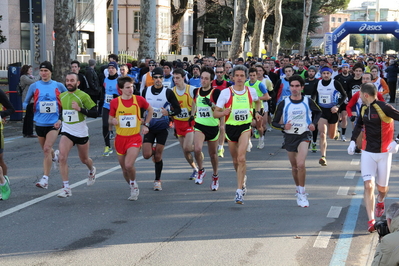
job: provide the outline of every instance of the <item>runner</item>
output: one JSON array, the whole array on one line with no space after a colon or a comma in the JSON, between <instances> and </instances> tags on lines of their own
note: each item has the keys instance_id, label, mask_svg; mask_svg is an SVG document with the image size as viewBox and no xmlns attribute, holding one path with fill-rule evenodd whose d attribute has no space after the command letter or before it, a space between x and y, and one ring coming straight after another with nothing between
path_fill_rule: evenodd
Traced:
<instances>
[{"instance_id":1,"label":"runner","mask_svg":"<svg viewBox=\"0 0 399 266\"><path fill-rule=\"evenodd\" d=\"M235 203L240 204L244 204L244 196L247 192L246 183L246 151L251 133L251 122L254 115L257 121L260 121L262 116L260 115L261 103L255 90L255 89L245 86L245 82L248 76L248 69L242 65L238 65L233 68L233 77L235 85L228 88L222 91L216 105L214 116L218 118L226 116L226 137L228 140L229 150L232 157L233 163L237 176L237 188L235 198ZM253 115L253 102L256 102L255 113ZM254 79L256 79L256 68L254 73Z\"/></svg>"},{"instance_id":2,"label":"runner","mask_svg":"<svg viewBox=\"0 0 399 266\"><path fill-rule=\"evenodd\" d=\"M56 196L63 198L72 196L72 192L69 183L68 166L67 161L70 150L76 144L81 162L89 168L88 175L87 185L90 186L94 184L95 180L96 169L93 165L93 161L89 156L89 137L88 128L86 124L86 116L96 118L98 114L96 106L89 95L78 88L79 84L79 76L75 73L68 73L66 76L66 81L65 83L68 91L60 94L61 105L62 109L62 123L59 121L55 123L55 128L61 128L61 138L59 144L59 168L63 183L63 191Z\"/></svg>"},{"instance_id":3,"label":"runner","mask_svg":"<svg viewBox=\"0 0 399 266\"><path fill-rule=\"evenodd\" d=\"M47 189L52 162L58 163L58 156L52 148L57 138L59 130L53 126L59 121L61 106L59 95L67 90L64 85L51 79L53 69L51 62L45 61L39 65L41 79L30 86L23 104L25 110L32 97L34 100L34 120L36 124L36 132L38 136L39 143L43 151L44 156L43 163L43 176L36 184L37 187Z\"/></svg>"},{"instance_id":4,"label":"runner","mask_svg":"<svg viewBox=\"0 0 399 266\"><path fill-rule=\"evenodd\" d=\"M146 135L149 131L150 121L153 114L153 109L143 97L139 96L133 95L134 82L131 77L120 77L118 80L118 86L122 91L122 95L117 98L112 100L110 104L109 123L115 126L116 130L116 136L114 144L125 181L129 184L131 192L128 200L137 200L139 195L139 190L136 178L136 170L134 165L139 154L142 143L142 138L140 133ZM148 111L147 116L140 131L141 119L141 108Z\"/></svg>"},{"instance_id":5,"label":"runner","mask_svg":"<svg viewBox=\"0 0 399 266\"><path fill-rule=\"evenodd\" d=\"M305 80L304 88L303 90L303 94L307 97L311 97L315 89L315 84L319 81L315 77L317 69L313 66L309 66L308 71L307 70L308 76ZM317 152L317 146L316 141L317 143L318 129L317 124L315 124L315 130L312 131L312 135L311 150L313 153Z\"/></svg>"},{"instance_id":6,"label":"runner","mask_svg":"<svg viewBox=\"0 0 399 266\"><path fill-rule=\"evenodd\" d=\"M292 169L292 174L296 187L297 205L301 207L309 207L309 203L305 189L306 170L305 163L308 152L309 143L312 137L311 131L314 131L321 115L321 111L314 101L307 97L302 97L301 92L304 88L305 83L301 76L295 75L289 78L291 92L291 96L282 101L277 107L273 121L273 126L278 129L284 130L284 141ZM283 124L279 124L281 120Z\"/></svg>"},{"instance_id":7,"label":"runner","mask_svg":"<svg viewBox=\"0 0 399 266\"><path fill-rule=\"evenodd\" d=\"M399 121L399 111L394 108L390 105L377 99L377 89L373 83L366 83L361 85L360 94L363 104L352 135L350 144L348 148L348 154L353 155L356 147L355 142L363 127L364 129L361 158L361 172L364 183L364 198L368 220L368 231L373 233L374 229L375 217L380 217L384 214L385 206L384 201L388 191L388 185L390 174L392 158L392 153L396 153L399 147L394 140L394 120ZM377 202L375 205L375 193L374 195L375 185L379 193L377 197Z\"/></svg>"}]
</instances>

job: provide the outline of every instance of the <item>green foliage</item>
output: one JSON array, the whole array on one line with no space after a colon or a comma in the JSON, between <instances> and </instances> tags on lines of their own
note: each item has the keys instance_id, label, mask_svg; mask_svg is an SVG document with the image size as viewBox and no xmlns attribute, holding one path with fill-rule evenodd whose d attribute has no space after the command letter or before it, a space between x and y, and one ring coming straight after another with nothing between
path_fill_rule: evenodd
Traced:
<instances>
[{"instance_id":1,"label":"green foliage","mask_svg":"<svg viewBox=\"0 0 399 266\"><path fill-rule=\"evenodd\" d=\"M119 61L119 63L122 64L129 63L133 61L134 60L135 60L132 56L125 54L120 54L118 55Z\"/></svg>"},{"instance_id":2,"label":"green foliage","mask_svg":"<svg viewBox=\"0 0 399 266\"><path fill-rule=\"evenodd\" d=\"M354 49L355 50L364 49L364 36L363 36L359 34L350 34L350 43L349 43Z\"/></svg>"},{"instance_id":3,"label":"green foliage","mask_svg":"<svg viewBox=\"0 0 399 266\"><path fill-rule=\"evenodd\" d=\"M336 12L338 10L342 10L347 9L350 0L318 0L318 1L320 5L320 13L324 15L327 14L332 14Z\"/></svg>"},{"instance_id":4,"label":"green foliage","mask_svg":"<svg viewBox=\"0 0 399 266\"><path fill-rule=\"evenodd\" d=\"M3 30L2 32L1 27L0 25L0 44L4 43L7 39L4 35L2 35ZM2 19L2 15L0 15L0 22Z\"/></svg>"},{"instance_id":5,"label":"green foliage","mask_svg":"<svg viewBox=\"0 0 399 266\"><path fill-rule=\"evenodd\" d=\"M399 40L396 38L392 36L381 36L380 34L379 41L382 42L383 42L383 50L386 51L390 50L399 51Z\"/></svg>"}]
</instances>

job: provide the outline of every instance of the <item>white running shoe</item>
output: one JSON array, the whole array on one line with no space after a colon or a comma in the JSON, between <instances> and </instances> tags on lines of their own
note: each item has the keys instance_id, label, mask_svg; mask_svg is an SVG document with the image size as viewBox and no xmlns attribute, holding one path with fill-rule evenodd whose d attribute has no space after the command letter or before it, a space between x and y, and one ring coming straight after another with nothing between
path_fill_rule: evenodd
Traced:
<instances>
[{"instance_id":1,"label":"white running shoe","mask_svg":"<svg viewBox=\"0 0 399 266\"><path fill-rule=\"evenodd\" d=\"M129 198L128 199L128 200L133 201L139 200L138 199L139 193L139 189L137 183L136 186L132 186L131 184L130 188L131 186L131 193Z\"/></svg>"},{"instance_id":2,"label":"white running shoe","mask_svg":"<svg viewBox=\"0 0 399 266\"><path fill-rule=\"evenodd\" d=\"M95 183L96 175L96 169L93 165L93 168L91 172L89 169L88 174L87 186L90 186L94 184Z\"/></svg>"},{"instance_id":3,"label":"white running shoe","mask_svg":"<svg viewBox=\"0 0 399 266\"><path fill-rule=\"evenodd\" d=\"M54 158L52 158L53 166L54 170L57 170L59 161L59 150L55 150L54 153Z\"/></svg>"},{"instance_id":4,"label":"white running shoe","mask_svg":"<svg viewBox=\"0 0 399 266\"><path fill-rule=\"evenodd\" d=\"M242 195L245 196L247 192L246 181L247 183L247 175L245 175L244 178L244 180L242 188Z\"/></svg>"},{"instance_id":5,"label":"white running shoe","mask_svg":"<svg viewBox=\"0 0 399 266\"><path fill-rule=\"evenodd\" d=\"M155 181L154 184L154 188L153 186L154 191L161 191L162 190L161 181Z\"/></svg>"},{"instance_id":6,"label":"white running shoe","mask_svg":"<svg viewBox=\"0 0 399 266\"><path fill-rule=\"evenodd\" d=\"M36 183L36 185L37 187L45 189L48 189L48 179L43 177Z\"/></svg>"},{"instance_id":7,"label":"white running shoe","mask_svg":"<svg viewBox=\"0 0 399 266\"><path fill-rule=\"evenodd\" d=\"M62 198L71 197L72 195L71 188L63 188L62 192L57 195L57 197Z\"/></svg>"},{"instance_id":8,"label":"white running shoe","mask_svg":"<svg viewBox=\"0 0 399 266\"><path fill-rule=\"evenodd\" d=\"M195 180L195 184L201 185L203 182L204 176L205 178L206 172L204 168L203 170L199 170L197 176L197 178Z\"/></svg>"},{"instance_id":9,"label":"white running shoe","mask_svg":"<svg viewBox=\"0 0 399 266\"><path fill-rule=\"evenodd\" d=\"M251 140L249 140L247 148L247 152L251 152L251 150L253 146Z\"/></svg>"},{"instance_id":10,"label":"white running shoe","mask_svg":"<svg viewBox=\"0 0 399 266\"><path fill-rule=\"evenodd\" d=\"M235 199L235 203L238 204L244 204L244 199L242 191L241 191L237 189Z\"/></svg>"},{"instance_id":11,"label":"white running shoe","mask_svg":"<svg viewBox=\"0 0 399 266\"><path fill-rule=\"evenodd\" d=\"M309 194L305 193L306 194L297 193L297 205L301 207L309 207L309 202L307 198L307 195Z\"/></svg>"},{"instance_id":12,"label":"white running shoe","mask_svg":"<svg viewBox=\"0 0 399 266\"><path fill-rule=\"evenodd\" d=\"M219 176L212 176L211 190L213 191L217 191L219 187Z\"/></svg>"},{"instance_id":13,"label":"white running shoe","mask_svg":"<svg viewBox=\"0 0 399 266\"><path fill-rule=\"evenodd\" d=\"M346 138L343 134L341 137L341 138L343 142L346 142Z\"/></svg>"},{"instance_id":14,"label":"white running shoe","mask_svg":"<svg viewBox=\"0 0 399 266\"><path fill-rule=\"evenodd\" d=\"M259 142L257 146L258 149L263 149L264 147L264 140L263 140L260 138L259 137Z\"/></svg>"},{"instance_id":15,"label":"white running shoe","mask_svg":"<svg viewBox=\"0 0 399 266\"><path fill-rule=\"evenodd\" d=\"M273 131L272 130L271 126L270 128L269 126L266 131L269 132Z\"/></svg>"}]
</instances>

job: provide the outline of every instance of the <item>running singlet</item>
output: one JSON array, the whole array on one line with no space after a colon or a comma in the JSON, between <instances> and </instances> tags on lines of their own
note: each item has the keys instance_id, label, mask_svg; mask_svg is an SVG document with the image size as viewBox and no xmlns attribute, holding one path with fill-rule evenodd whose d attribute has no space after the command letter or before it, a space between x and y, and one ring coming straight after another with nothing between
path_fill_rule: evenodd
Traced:
<instances>
[{"instance_id":1,"label":"running singlet","mask_svg":"<svg viewBox=\"0 0 399 266\"><path fill-rule=\"evenodd\" d=\"M185 88L184 94L180 96L176 87L173 87L173 92L174 92L179 103L181 108L181 113L178 115L174 116L174 119L180 121L188 121L190 117L192 107L191 105L193 100L190 94L190 85L186 85Z\"/></svg>"},{"instance_id":2,"label":"running singlet","mask_svg":"<svg viewBox=\"0 0 399 266\"><path fill-rule=\"evenodd\" d=\"M135 135L140 133L141 118L140 115L140 107L138 103L136 95L132 95L132 99L124 100L120 97L116 98L118 103L117 108L115 113L115 117L119 123L115 126L117 135L124 136L128 136ZM128 107L123 104L123 102L128 102L131 101L132 105Z\"/></svg>"},{"instance_id":3,"label":"running singlet","mask_svg":"<svg viewBox=\"0 0 399 266\"><path fill-rule=\"evenodd\" d=\"M290 87L289 85L289 81L284 78L282 78L281 81L279 96L277 102L277 104L283 100L291 95Z\"/></svg>"},{"instance_id":4,"label":"running singlet","mask_svg":"<svg viewBox=\"0 0 399 266\"><path fill-rule=\"evenodd\" d=\"M117 88L117 79L111 80L109 78L105 78L104 81L104 85L105 91L103 108L110 109L110 103L113 99L115 94L119 96L119 92Z\"/></svg>"},{"instance_id":5,"label":"running singlet","mask_svg":"<svg viewBox=\"0 0 399 266\"><path fill-rule=\"evenodd\" d=\"M383 89L381 82L381 77L377 77L379 78L374 82L373 82L377 89L377 91L382 93L384 91L384 87Z\"/></svg>"},{"instance_id":6,"label":"running singlet","mask_svg":"<svg viewBox=\"0 0 399 266\"><path fill-rule=\"evenodd\" d=\"M169 128L169 117L167 116L163 116L161 110L161 108L165 108L165 109L169 110L169 103L166 96L166 92L168 89L164 87L162 87L162 91L157 95L152 94L152 87L148 87L145 96L145 98L148 102L153 108L153 115L151 120L150 121L150 129L160 130Z\"/></svg>"},{"instance_id":7,"label":"running singlet","mask_svg":"<svg viewBox=\"0 0 399 266\"><path fill-rule=\"evenodd\" d=\"M294 103L288 98L284 99L283 118L283 124L290 123L292 125L290 130L284 130L285 133L290 134L295 134L302 135L305 131L309 131L308 126L312 123L312 119L311 115L312 115L311 109L309 105L309 97L303 97L301 103Z\"/></svg>"},{"instance_id":8,"label":"running singlet","mask_svg":"<svg viewBox=\"0 0 399 266\"><path fill-rule=\"evenodd\" d=\"M230 114L226 116L226 125L230 125L239 126L237 125L251 124L253 116L252 111L252 99L249 88L246 86L244 86L245 92L240 95L233 91L232 87L227 88L231 91L230 97L228 101L225 105L226 108L231 108Z\"/></svg>"},{"instance_id":9,"label":"running singlet","mask_svg":"<svg viewBox=\"0 0 399 266\"><path fill-rule=\"evenodd\" d=\"M321 107L326 108L330 108L336 105L337 94L340 93L335 89L334 85L334 81L332 78L327 86L323 86L322 81L322 80L319 81L317 86L318 96L318 105Z\"/></svg>"},{"instance_id":10,"label":"running singlet","mask_svg":"<svg viewBox=\"0 0 399 266\"><path fill-rule=\"evenodd\" d=\"M213 117L213 111L211 107L205 103L203 103L205 97L206 98L211 99L211 97L215 89L212 89L212 90L208 95L204 97L200 95L200 92L201 88L198 88L196 97L195 98L196 106L197 106L195 122L201 124L205 126L218 126L219 124L219 119Z\"/></svg>"},{"instance_id":11,"label":"running singlet","mask_svg":"<svg viewBox=\"0 0 399 266\"><path fill-rule=\"evenodd\" d=\"M251 84L249 80L247 81L246 81L244 85L252 88L255 89L256 93L257 93L258 97L262 97L266 92L267 94L266 88L262 86L265 85L258 80L253 84ZM254 101L252 104L252 108L255 108L256 103ZM261 84L263 85L260 85Z\"/></svg>"},{"instance_id":12,"label":"running singlet","mask_svg":"<svg viewBox=\"0 0 399 266\"><path fill-rule=\"evenodd\" d=\"M30 100L33 96L34 100L34 120L37 126L44 126L42 127L53 126L59 119L59 115L61 107L61 103L59 97L61 93L67 91L64 85L60 83L53 80L46 82L42 81L38 81L32 84L29 88L24 104L25 109Z\"/></svg>"}]
</instances>

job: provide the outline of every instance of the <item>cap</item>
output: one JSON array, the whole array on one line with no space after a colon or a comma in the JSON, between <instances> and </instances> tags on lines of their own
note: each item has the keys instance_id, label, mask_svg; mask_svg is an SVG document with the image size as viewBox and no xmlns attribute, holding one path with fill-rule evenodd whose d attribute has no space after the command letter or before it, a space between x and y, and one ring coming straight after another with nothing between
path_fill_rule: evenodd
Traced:
<instances>
[{"instance_id":1,"label":"cap","mask_svg":"<svg viewBox=\"0 0 399 266\"><path fill-rule=\"evenodd\" d=\"M153 68L155 69L151 72L152 76L157 75L161 75L163 76L164 74L163 69L160 67L155 67L157 68Z\"/></svg>"},{"instance_id":2,"label":"cap","mask_svg":"<svg viewBox=\"0 0 399 266\"><path fill-rule=\"evenodd\" d=\"M315 66L312 66L308 67L308 70L315 70L313 71L317 72L317 70Z\"/></svg>"},{"instance_id":3,"label":"cap","mask_svg":"<svg viewBox=\"0 0 399 266\"><path fill-rule=\"evenodd\" d=\"M115 68L116 70L118 67L118 66L116 62L113 61L108 63L108 67L110 67L110 66Z\"/></svg>"},{"instance_id":4,"label":"cap","mask_svg":"<svg viewBox=\"0 0 399 266\"><path fill-rule=\"evenodd\" d=\"M39 68L42 69L40 68L44 68L48 69L50 72L53 72L52 64L48 61L45 61L41 63Z\"/></svg>"},{"instance_id":5,"label":"cap","mask_svg":"<svg viewBox=\"0 0 399 266\"><path fill-rule=\"evenodd\" d=\"M335 61L332 65L334 67L338 67L338 65Z\"/></svg>"},{"instance_id":6,"label":"cap","mask_svg":"<svg viewBox=\"0 0 399 266\"><path fill-rule=\"evenodd\" d=\"M241 57L240 57L236 60L238 61L242 61L243 62L245 60Z\"/></svg>"},{"instance_id":7,"label":"cap","mask_svg":"<svg viewBox=\"0 0 399 266\"><path fill-rule=\"evenodd\" d=\"M148 64L151 65L149 64L154 64L155 65L156 64L155 60L150 60Z\"/></svg>"},{"instance_id":8,"label":"cap","mask_svg":"<svg viewBox=\"0 0 399 266\"><path fill-rule=\"evenodd\" d=\"M193 64L192 69L196 68L200 70L201 69L199 65L194 65Z\"/></svg>"}]
</instances>

